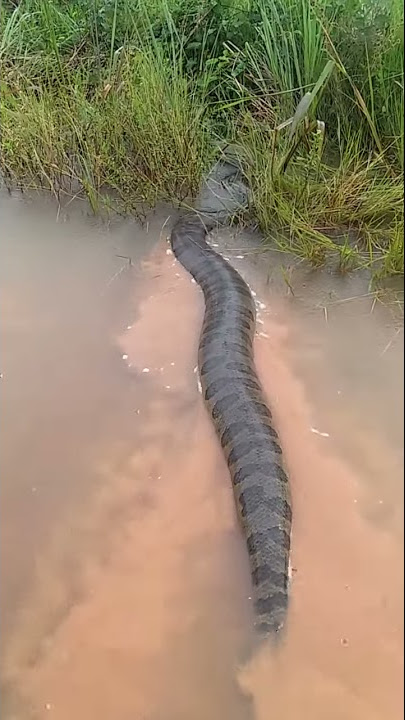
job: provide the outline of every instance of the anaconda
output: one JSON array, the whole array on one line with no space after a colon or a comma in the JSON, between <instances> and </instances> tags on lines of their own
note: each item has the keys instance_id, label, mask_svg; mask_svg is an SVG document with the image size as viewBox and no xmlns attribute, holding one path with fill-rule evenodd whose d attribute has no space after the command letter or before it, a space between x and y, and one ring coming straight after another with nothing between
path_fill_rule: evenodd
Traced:
<instances>
[{"instance_id":1,"label":"anaconda","mask_svg":"<svg viewBox=\"0 0 405 720\"><path fill-rule=\"evenodd\" d=\"M253 341L255 330L255 304L248 286L234 268L206 242L207 224L196 214L179 219L171 232L171 246L176 257L197 282L204 294L205 312L199 347L198 364L203 396L227 461L232 481L235 498L246 540L252 578L256 628L263 634L278 632L285 622L288 600L290 534L292 517L288 479L282 463L281 448L254 364Z\"/></svg>"}]
</instances>

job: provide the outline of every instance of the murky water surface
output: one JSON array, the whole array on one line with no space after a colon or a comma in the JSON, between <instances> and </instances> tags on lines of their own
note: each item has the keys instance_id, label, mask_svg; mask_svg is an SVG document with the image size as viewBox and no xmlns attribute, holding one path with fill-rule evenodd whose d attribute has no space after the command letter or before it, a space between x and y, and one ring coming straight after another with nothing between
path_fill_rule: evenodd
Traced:
<instances>
[{"instance_id":1,"label":"murky water surface","mask_svg":"<svg viewBox=\"0 0 405 720\"><path fill-rule=\"evenodd\" d=\"M292 555L293 575L289 621L283 643L277 650L254 645L246 552L236 519L229 477L197 387L196 357L203 307L202 294L170 254L166 240L170 210L154 214L144 226L122 219L103 225L72 204L58 214L51 202L2 196L0 203L1 241L0 288L1 318L1 514L2 718L8 720L324 720L398 720L403 716L403 474L403 345L401 297L392 292L376 298L361 275L340 277L330 270L311 272L281 256L255 253L256 240L246 233L221 232L213 240L248 280L260 300L256 344L256 361L280 434L291 482L294 509Z\"/></svg>"}]
</instances>

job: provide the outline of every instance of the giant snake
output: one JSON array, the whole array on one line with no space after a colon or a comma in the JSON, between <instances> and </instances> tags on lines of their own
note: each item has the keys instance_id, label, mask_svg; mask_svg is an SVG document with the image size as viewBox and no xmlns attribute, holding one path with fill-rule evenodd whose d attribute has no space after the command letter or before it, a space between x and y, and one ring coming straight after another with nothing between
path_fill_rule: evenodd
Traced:
<instances>
[{"instance_id":1,"label":"giant snake","mask_svg":"<svg viewBox=\"0 0 405 720\"><path fill-rule=\"evenodd\" d=\"M251 572L256 629L265 635L277 633L285 623L288 601L290 536L292 518L288 479L282 464L281 448L254 364L253 342L255 331L255 304L248 286L235 269L207 243L206 236L217 220L229 216L234 203L231 182L224 183L224 165L221 164L206 184L205 195L198 203L199 211L179 218L172 231L170 241L175 256L202 289L205 302L205 312L199 347L198 364L203 397L211 417L230 471L237 508L245 535ZM235 169L228 174L235 180Z\"/></svg>"}]
</instances>

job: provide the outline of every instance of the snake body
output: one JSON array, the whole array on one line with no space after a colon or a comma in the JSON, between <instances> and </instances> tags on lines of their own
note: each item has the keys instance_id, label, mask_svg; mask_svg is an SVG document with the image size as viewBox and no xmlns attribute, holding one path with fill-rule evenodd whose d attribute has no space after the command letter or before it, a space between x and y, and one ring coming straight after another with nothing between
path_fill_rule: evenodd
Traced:
<instances>
[{"instance_id":1,"label":"snake body","mask_svg":"<svg viewBox=\"0 0 405 720\"><path fill-rule=\"evenodd\" d=\"M199 347L198 364L203 396L229 467L237 507L246 539L252 578L256 628L263 634L271 634L279 631L285 620L288 596L291 508L287 475L283 468L279 442L254 365L253 344L255 329L255 304L248 286L234 268L206 242L207 226L195 215L180 219L172 230L171 245L175 256L203 290L205 305L205 312Z\"/></svg>"}]
</instances>

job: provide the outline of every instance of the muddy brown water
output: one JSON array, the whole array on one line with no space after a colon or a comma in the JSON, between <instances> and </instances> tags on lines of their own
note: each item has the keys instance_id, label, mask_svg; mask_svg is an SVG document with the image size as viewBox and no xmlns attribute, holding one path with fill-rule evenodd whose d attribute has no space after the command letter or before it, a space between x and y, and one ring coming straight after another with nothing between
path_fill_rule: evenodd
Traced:
<instances>
[{"instance_id":1,"label":"muddy brown water","mask_svg":"<svg viewBox=\"0 0 405 720\"><path fill-rule=\"evenodd\" d=\"M290 477L294 507L291 606L284 640L278 650L253 644L248 564L235 512L228 473L198 391L195 365L203 303L199 290L170 254L166 241L169 211L161 209L144 224L118 219L108 224L92 219L84 208L72 203L58 214L51 201L2 196L0 202L1 238L0 292L1 314L1 643L2 719L11 720L283 720L398 720L403 714L403 440L403 359L402 296L392 291L375 298L361 274L341 277L329 269L313 272L279 254L257 254L257 237L223 230L213 240L249 281L259 301L256 364L275 416Z\"/></svg>"}]
</instances>

